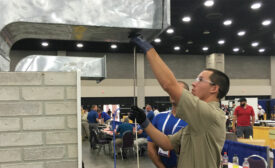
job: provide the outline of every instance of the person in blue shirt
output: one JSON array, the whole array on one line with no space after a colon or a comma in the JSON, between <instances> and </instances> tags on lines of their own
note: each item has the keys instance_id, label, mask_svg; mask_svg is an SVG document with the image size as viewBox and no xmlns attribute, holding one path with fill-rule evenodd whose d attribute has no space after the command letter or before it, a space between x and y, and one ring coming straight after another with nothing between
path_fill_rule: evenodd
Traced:
<instances>
[{"instance_id":1,"label":"person in blue shirt","mask_svg":"<svg viewBox=\"0 0 275 168\"><path fill-rule=\"evenodd\" d=\"M89 123L90 137L90 145L92 149L96 149L96 145L95 138L96 138L94 133L94 129L97 129L98 122L99 122L97 110L98 109L97 105L92 105L91 109L88 114L87 119Z\"/></svg>"},{"instance_id":2,"label":"person in blue shirt","mask_svg":"<svg viewBox=\"0 0 275 168\"><path fill-rule=\"evenodd\" d=\"M175 117L172 112L176 110L176 106L173 100L170 97L170 101L172 104L172 111L169 111L163 112L159 114L153 119L152 124L158 129L167 135L175 134L177 132L181 129L187 126L186 122L180 119ZM147 141L148 139L148 146L147 144L148 154L149 156L155 165L159 168L176 168L177 166L177 158L176 154L174 150L170 151L165 151L160 148L157 146L155 144L149 136L148 135ZM188 85L184 82L180 81L178 81L179 85L183 87L188 90L190 90L189 89Z\"/></svg>"},{"instance_id":3,"label":"person in blue shirt","mask_svg":"<svg viewBox=\"0 0 275 168\"><path fill-rule=\"evenodd\" d=\"M129 125L129 120L128 118L124 118L124 122L118 126L118 127L115 132L116 135L118 135L118 138L116 138L115 143L116 148L116 152L120 150L119 149L122 145L122 137L125 132L128 131L132 133L133 133L133 127L130 123ZM113 141L111 142L113 143ZM112 145L113 148L113 144ZM113 152L114 154L114 151Z\"/></svg>"},{"instance_id":4,"label":"person in blue shirt","mask_svg":"<svg viewBox=\"0 0 275 168\"><path fill-rule=\"evenodd\" d=\"M111 118L106 112L102 111L101 114L101 118L105 121L103 122L107 124L110 123L111 119Z\"/></svg>"},{"instance_id":5,"label":"person in blue shirt","mask_svg":"<svg viewBox=\"0 0 275 168\"><path fill-rule=\"evenodd\" d=\"M137 126L137 134L138 138L134 140L134 144L135 148L136 148L138 144L140 155L141 157L145 151L144 147L145 148L146 148L147 140L147 135L146 133L138 123ZM134 126L134 137L136 133L135 132L136 130Z\"/></svg>"},{"instance_id":6,"label":"person in blue shirt","mask_svg":"<svg viewBox=\"0 0 275 168\"><path fill-rule=\"evenodd\" d=\"M147 104L149 105L146 105L145 112L146 112L146 116L149 120L151 123L152 121L155 116L153 111L151 105Z\"/></svg>"}]
</instances>

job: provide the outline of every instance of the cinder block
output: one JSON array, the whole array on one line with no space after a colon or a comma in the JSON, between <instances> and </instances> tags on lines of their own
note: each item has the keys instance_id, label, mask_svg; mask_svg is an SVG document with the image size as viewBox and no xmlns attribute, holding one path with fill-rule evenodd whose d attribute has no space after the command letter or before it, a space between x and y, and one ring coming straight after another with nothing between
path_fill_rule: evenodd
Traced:
<instances>
[{"instance_id":1,"label":"cinder block","mask_svg":"<svg viewBox=\"0 0 275 168\"><path fill-rule=\"evenodd\" d=\"M65 154L65 147L63 146L60 146L56 147L41 147L25 148L24 151L24 160L37 160L54 159L59 159L64 158Z\"/></svg>"},{"instance_id":2,"label":"cinder block","mask_svg":"<svg viewBox=\"0 0 275 168\"><path fill-rule=\"evenodd\" d=\"M72 160L70 161L64 161L48 162L46 164L46 168L77 168L77 160Z\"/></svg>"},{"instance_id":3,"label":"cinder block","mask_svg":"<svg viewBox=\"0 0 275 168\"><path fill-rule=\"evenodd\" d=\"M77 106L76 102L47 102L49 103L45 103L45 113L49 115L58 114L76 114L77 112Z\"/></svg>"},{"instance_id":4,"label":"cinder block","mask_svg":"<svg viewBox=\"0 0 275 168\"><path fill-rule=\"evenodd\" d=\"M68 145L68 157L71 158L77 158L78 154L78 150L77 145Z\"/></svg>"},{"instance_id":5,"label":"cinder block","mask_svg":"<svg viewBox=\"0 0 275 168\"><path fill-rule=\"evenodd\" d=\"M77 128L77 116L68 116L67 119L67 127L70 128Z\"/></svg>"},{"instance_id":6,"label":"cinder block","mask_svg":"<svg viewBox=\"0 0 275 168\"><path fill-rule=\"evenodd\" d=\"M19 88L17 87L0 87L0 100L18 100L20 99L19 94Z\"/></svg>"},{"instance_id":7,"label":"cinder block","mask_svg":"<svg viewBox=\"0 0 275 168\"><path fill-rule=\"evenodd\" d=\"M0 133L0 147L15 146L20 146L37 145L41 145L43 144L42 139L42 134L41 132L37 132L19 133L7 133L3 132L5 133Z\"/></svg>"},{"instance_id":8,"label":"cinder block","mask_svg":"<svg viewBox=\"0 0 275 168\"><path fill-rule=\"evenodd\" d=\"M0 163L3 162L21 161L21 149L4 149L0 150Z\"/></svg>"},{"instance_id":9,"label":"cinder block","mask_svg":"<svg viewBox=\"0 0 275 168\"><path fill-rule=\"evenodd\" d=\"M24 163L8 164L2 165L2 167L0 168L44 168L43 166L43 162L35 162L33 163Z\"/></svg>"},{"instance_id":10,"label":"cinder block","mask_svg":"<svg viewBox=\"0 0 275 168\"><path fill-rule=\"evenodd\" d=\"M42 130L59 129L64 129L65 127L65 118L63 117L34 117L30 118L23 118L23 129L26 130Z\"/></svg>"},{"instance_id":11,"label":"cinder block","mask_svg":"<svg viewBox=\"0 0 275 168\"><path fill-rule=\"evenodd\" d=\"M64 99L64 88L62 87L23 87L22 90L22 96L24 100L59 100Z\"/></svg>"},{"instance_id":12,"label":"cinder block","mask_svg":"<svg viewBox=\"0 0 275 168\"><path fill-rule=\"evenodd\" d=\"M75 131L67 131L65 132L47 132L46 135L46 144L64 144L73 143L77 143L77 132Z\"/></svg>"},{"instance_id":13,"label":"cinder block","mask_svg":"<svg viewBox=\"0 0 275 168\"><path fill-rule=\"evenodd\" d=\"M76 85L77 78L76 77L76 72L49 72L45 73L44 83L47 85Z\"/></svg>"},{"instance_id":14,"label":"cinder block","mask_svg":"<svg viewBox=\"0 0 275 168\"><path fill-rule=\"evenodd\" d=\"M20 119L18 118L0 118L0 131L15 131L20 130ZM7 112L8 114L8 111Z\"/></svg>"},{"instance_id":15,"label":"cinder block","mask_svg":"<svg viewBox=\"0 0 275 168\"><path fill-rule=\"evenodd\" d=\"M66 87L66 99L76 99L77 97L76 87Z\"/></svg>"},{"instance_id":16,"label":"cinder block","mask_svg":"<svg viewBox=\"0 0 275 168\"><path fill-rule=\"evenodd\" d=\"M42 113L42 103L38 102L27 102L21 103L17 102L11 103L2 103L4 102L0 103L0 116L18 116L35 115L41 115Z\"/></svg>"},{"instance_id":17,"label":"cinder block","mask_svg":"<svg viewBox=\"0 0 275 168\"><path fill-rule=\"evenodd\" d=\"M38 85L42 84L42 73L38 72L1 72L0 75L0 85L16 85L20 86L25 85Z\"/></svg>"}]
</instances>

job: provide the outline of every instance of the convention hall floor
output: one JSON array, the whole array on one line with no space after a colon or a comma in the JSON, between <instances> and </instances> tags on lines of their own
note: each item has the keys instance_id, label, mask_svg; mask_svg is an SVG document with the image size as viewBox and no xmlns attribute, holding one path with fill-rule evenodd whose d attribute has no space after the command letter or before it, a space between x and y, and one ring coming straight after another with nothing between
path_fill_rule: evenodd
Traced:
<instances>
[{"instance_id":1,"label":"convention hall floor","mask_svg":"<svg viewBox=\"0 0 275 168\"><path fill-rule=\"evenodd\" d=\"M114 166L114 159L110 156L106 154L105 155L102 149L98 155L97 151L91 150L90 147L89 140L88 142L87 140L82 142L82 158L84 162L85 166L85 168L113 168ZM137 160L135 155L135 157L131 155L125 160L122 160L120 156L118 157L117 158L116 168L137 168ZM141 157L140 158L140 168L155 168L154 164L152 162L148 156L146 152L145 155ZM108 151L108 148L105 150Z\"/></svg>"}]
</instances>

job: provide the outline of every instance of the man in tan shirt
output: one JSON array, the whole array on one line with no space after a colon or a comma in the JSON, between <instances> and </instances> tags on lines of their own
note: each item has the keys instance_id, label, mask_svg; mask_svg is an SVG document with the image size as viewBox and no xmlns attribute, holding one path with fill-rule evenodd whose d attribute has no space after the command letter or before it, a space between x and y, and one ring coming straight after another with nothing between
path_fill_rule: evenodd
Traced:
<instances>
[{"instance_id":1,"label":"man in tan shirt","mask_svg":"<svg viewBox=\"0 0 275 168\"><path fill-rule=\"evenodd\" d=\"M226 121L224 113L219 107L219 102L227 93L229 89L229 78L224 73L214 69L205 69L199 74L195 82L192 83L193 88L191 93L179 86L175 77L171 71L163 61L150 43L143 40L139 37L135 37L131 41L139 46L146 53L147 58L156 77L162 87L170 96L175 102L177 106L176 117L182 119L188 123L188 126L182 129L177 133L170 136L166 136L152 125L146 117L142 109L135 106L131 108L131 112L130 117L132 120L136 119L139 124L144 128L146 132L156 144L165 150L176 150L180 152L178 164L177 168L217 168L220 166L221 152L225 139L225 121Z\"/></svg>"}]
</instances>

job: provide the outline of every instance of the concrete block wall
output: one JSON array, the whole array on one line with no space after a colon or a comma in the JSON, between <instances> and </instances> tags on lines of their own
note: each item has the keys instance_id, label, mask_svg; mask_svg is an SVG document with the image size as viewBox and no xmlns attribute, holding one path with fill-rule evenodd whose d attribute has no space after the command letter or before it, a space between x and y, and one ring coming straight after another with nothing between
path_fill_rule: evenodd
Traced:
<instances>
[{"instance_id":1,"label":"concrete block wall","mask_svg":"<svg viewBox=\"0 0 275 168\"><path fill-rule=\"evenodd\" d=\"M0 75L0 168L77 168L77 162L78 158L77 151L77 102L77 74L74 72L1 72Z\"/></svg>"}]
</instances>

